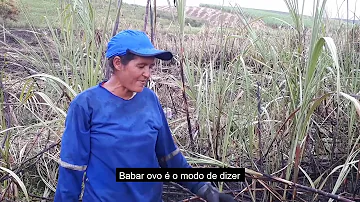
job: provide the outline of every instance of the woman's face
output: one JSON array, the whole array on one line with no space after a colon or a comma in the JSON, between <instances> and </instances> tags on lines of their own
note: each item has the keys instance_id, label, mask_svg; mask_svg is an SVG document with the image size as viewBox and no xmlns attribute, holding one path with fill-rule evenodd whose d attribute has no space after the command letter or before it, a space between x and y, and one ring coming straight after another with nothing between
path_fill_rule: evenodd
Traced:
<instances>
[{"instance_id":1,"label":"woman's face","mask_svg":"<svg viewBox=\"0 0 360 202\"><path fill-rule=\"evenodd\" d=\"M128 65L123 65L121 62L119 57L114 58L114 67L119 71L115 71L115 75L119 79L121 84L130 91L135 92L140 92L142 91L151 75L151 71L155 64L155 58L153 57L144 57L134 56L136 57L127 64Z\"/></svg>"}]
</instances>

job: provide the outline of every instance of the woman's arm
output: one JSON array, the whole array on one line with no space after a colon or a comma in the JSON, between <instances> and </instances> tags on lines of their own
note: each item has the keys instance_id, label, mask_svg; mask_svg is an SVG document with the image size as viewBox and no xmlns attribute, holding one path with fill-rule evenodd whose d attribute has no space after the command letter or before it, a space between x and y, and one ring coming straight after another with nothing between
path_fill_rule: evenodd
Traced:
<instances>
[{"instance_id":1,"label":"woman's arm","mask_svg":"<svg viewBox=\"0 0 360 202\"><path fill-rule=\"evenodd\" d=\"M70 105L69 108L65 123L65 129L62 138L59 165L59 171L58 182L54 202L70 202L74 201L78 202L81 191L84 172L86 171L90 150L90 113L74 100Z\"/></svg>"},{"instance_id":2,"label":"woman's arm","mask_svg":"<svg viewBox=\"0 0 360 202\"><path fill-rule=\"evenodd\" d=\"M158 106L161 116L160 116L162 123L162 127L160 128L156 146L156 152L159 162L160 166L163 168L192 168L188 163L183 155L178 148L174 142L168 123L162 108L158 101ZM202 182L179 182L179 184L187 188L192 192L196 194L200 188L208 183Z\"/></svg>"},{"instance_id":3,"label":"woman's arm","mask_svg":"<svg viewBox=\"0 0 360 202\"><path fill-rule=\"evenodd\" d=\"M159 131L156 147L156 153L159 160L159 163L162 168L192 168L188 163L185 158L176 146L173 140L165 115L159 102L158 101L158 106L160 111L162 123L162 127ZM179 182L177 183L189 189L193 193L198 196L199 196L209 202L236 202L232 196L219 192L218 189L212 186L210 182Z\"/></svg>"}]
</instances>

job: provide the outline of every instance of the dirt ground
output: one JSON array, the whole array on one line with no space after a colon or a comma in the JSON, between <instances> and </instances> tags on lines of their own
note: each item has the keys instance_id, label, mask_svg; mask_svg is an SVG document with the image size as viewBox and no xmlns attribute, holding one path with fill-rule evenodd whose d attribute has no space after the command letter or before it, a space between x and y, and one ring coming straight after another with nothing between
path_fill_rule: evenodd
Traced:
<instances>
[{"instance_id":1,"label":"dirt ground","mask_svg":"<svg viewBox=\"0 0 360 202\"><path fill-rule=\"evenodd\" d=\"M23 29L17 28L15 29L10 29L4 32L4 30L0 30L0 66L5 72L10 73L17 75L22 74L20 75L27 76L33 73L37 68L22 58L22 54L29 55L33 52L31 50L41 55L42 51L37 39L32 31L30 31L25 28ZM38 35L40 39L44 44L46 47L49 42L42 34ZM37 30L38 33L44 32L44 30ZM28 47L27 49L23 46Z\"/></svg>"}]
</instances>

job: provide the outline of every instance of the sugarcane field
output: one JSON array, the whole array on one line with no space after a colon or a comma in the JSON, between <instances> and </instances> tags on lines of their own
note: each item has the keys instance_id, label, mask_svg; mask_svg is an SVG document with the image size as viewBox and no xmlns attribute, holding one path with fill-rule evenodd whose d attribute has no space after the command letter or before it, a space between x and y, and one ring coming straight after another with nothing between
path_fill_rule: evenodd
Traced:
<instances>
[{"instance_id":1,"label":"sugarcane field","mask_svg":"<svg viewBox=\"0 0 360 202\"><path fill-rule=\"evenodd\" d=\"M107 201L132 202L142 197L150 202L223 202L227 201L260 202L296 201L303 202L334 201L353 202L360 200L360 0L318 0L314 1L296 0L228 0L196 0L0 0L0 64L1 68L0 87L1 120L0 137L0 200L9 202L48 201ZM139 76L148 66L132 66L140 56L149 64L149 80ZM210 197L196 188L208 181L214 191ZM151 170L158 162L164 174ZM131 52L135 57L120 57L120 50L127 54ZM175 169L191 167L189 174ZM126 99L116 94L123 92L131 98ZM116 193L117 186L126 188ZM157 57L153 64L148 57Z\"/></svg>"}]
</instances>

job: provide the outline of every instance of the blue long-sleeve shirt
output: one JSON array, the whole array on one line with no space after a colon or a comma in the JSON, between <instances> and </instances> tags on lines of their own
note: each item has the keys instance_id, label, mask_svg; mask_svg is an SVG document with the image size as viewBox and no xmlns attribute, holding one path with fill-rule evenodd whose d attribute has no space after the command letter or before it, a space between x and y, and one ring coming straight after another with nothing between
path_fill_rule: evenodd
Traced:
<instances>
[{"instance_id":1,"label":"blue long-sleeve shirt","mask_svg":"<svg viewBox=\"0 0 360 202\"><path fill-rule=\"evenodd\" d=\"M102 87L101 83L78 94L70 104L65 123L65 129L63 134L60 153L58 182L55 197L55 202L67 202L78 201L81 193L82 183L84 179L85 188L83 198L83 202L106 202L111 201L134 202L162 202L162 182L116 182L116 168L157 168L161 167L180 168L191 168L175 144L165 116L158 98L150 89L146 88L129 100L125 100L111 93ZM205 183L202 182L185 182L180 184L194 193Z\"/></svg>"}]
</instances>

